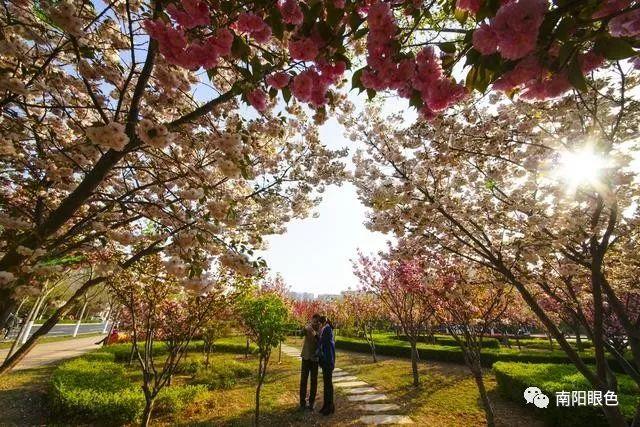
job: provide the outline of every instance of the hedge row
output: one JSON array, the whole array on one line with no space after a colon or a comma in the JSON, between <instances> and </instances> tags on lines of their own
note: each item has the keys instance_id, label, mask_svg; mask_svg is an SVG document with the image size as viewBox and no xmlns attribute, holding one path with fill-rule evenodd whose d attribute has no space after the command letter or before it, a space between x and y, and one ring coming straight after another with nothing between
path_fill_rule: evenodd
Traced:
<instances>
[{"instance_id":1,"label":"hedge row","mask_svg":"<svg viewBox=\"0 0 640 427\"><path fill-rule=\"evenodd\" d=\"M579 373L573 365L563 364L535 364L496 362L493 367L500 393L511 400L529 408L544 418L546 424L554 426L606 426L607 423L601 408L592 406L557 407L555 393L559 391L586 391L593 390L592 385ZM618 396L619 405L626 418L631 421L634 415L636 406L640 400L640 391L631 378L625 375L618 375L618 382L619 387ZM531 386L538 387L550 400L548 408L538 409L532 404L526 404L524 397L524 390Z\"/></svg>"},{"instance_id":2,"label":"hedge row","mask_svg":"<svg viewBox=\"0 0 640 427\"><path fill-rule=\"evenodd\" d=\"M61 364L52 374L50 401L52 412L66 422L73 420L83 422L118 425L135 422L141 418L145 400L139 384L128 377L123 365L116 363L113 353L99 352ZM198 394L206 390L205 386L197 385L164 387L156 399L155 410L156 414L178 412L188 403L194 400Z\"/></svg>"},{"instance_id":3,"label":"hedge row","mask_svg":"<svg viewBox=\"0 0 640 427\"><path fill-rule=\"evenodd\" d=\"M456 346L458 345L455 339L451 337L445 336L438 336L434 336L436 345L449 346ZM500 342L495 338L484 338L482 344L482 348L500 348ZM418 338L418 342L429 344L433 344L429 341L429 337L421 336ZM408 341L408 337L406 335L402 335L396 336L394 334L393 339L404 341Z\"/></svg>"},{"instance_id":4,"label":"hedge row","mask_svg":"<svg viewBox=\"0 0 640 427\"><path fill-rule=\"evenodd\" d=\"M547 352L529 352L507 351L489 349L481 353L481 362L483 366L490 367L497 362L554 363L569 363L568 357L560 352L551 353ZM420 359L425 360L448 362L464 364L464 357L460 348L456 346L418 345L418 352ZM376 343L376 354L390 356L411 358L411 348L407 345L384 343ZM346 350L366 353L370 352L370 347L365 341L336 337L336 348ZM611 359L609 363L612 369L617 372L624 372L622 368L615 360ZM591 357L583 357L584 363L595 364L595 359Z\"/></svg>"}]
</instances>

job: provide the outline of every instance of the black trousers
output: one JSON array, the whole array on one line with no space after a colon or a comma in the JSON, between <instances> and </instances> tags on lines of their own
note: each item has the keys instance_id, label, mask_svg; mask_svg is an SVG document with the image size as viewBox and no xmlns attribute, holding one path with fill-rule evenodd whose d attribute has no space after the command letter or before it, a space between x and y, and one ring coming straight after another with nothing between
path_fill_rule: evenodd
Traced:
<instances>
[{"instance_id":1,"label":"black trousers","mask_svg":"<svg viewBox=\"0 0 640 427\"><path fill-rule=\"evenodd\" d=\"M300 406L305 405L307 394L307 383L310 376L309 401L309 405L312 406L315 400L317 391L318 366L318 362L310 360L302 359L300 386Z\"/></svg>"},{"instance_id":2,"label":"black trousers","mask_svg":"<svg viewBox=\"0 0 640 427\"><path fill-rule=\"evenodd\" d=\"M333 405L334 401L334 388L332 378L333 368L324 368L324 366L322 370L323 376L323 398L324 396L323 408L329 408Z\"/></svg>"}]
</instances>

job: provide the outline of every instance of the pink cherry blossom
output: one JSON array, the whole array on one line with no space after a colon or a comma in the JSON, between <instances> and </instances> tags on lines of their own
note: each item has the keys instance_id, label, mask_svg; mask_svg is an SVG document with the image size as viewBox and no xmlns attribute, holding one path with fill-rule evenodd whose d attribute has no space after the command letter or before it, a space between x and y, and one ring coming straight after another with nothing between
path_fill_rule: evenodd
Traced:
<instances>
[{"instance_id":1,"label":"pink cherry blossom","mask_svg":"<svg viewBox=\"0 0 640 427\"><path fill-rule=\"evenodd\" d=\"M479 52L484 55L488 55L496 52L498 48L498 40L496 34L488 24L482 23L473 33L472 39L474 48Z\"/></svg>"},{"instance_id":2,"label":"pink cherry blossom","mask_svg":"<svg viewBox=\"0 0 640 427\"><path fill-rule=\"evenodd\" d=\"M281 89L285 87L289 84L290 78L289 74L282 72L278 72L270 75L266 78L266 82L271 86L277 89Z\"/></svg>"},{"instance_id":3,"label":"pink cherry blossom","mask_svg":"<svg viewBox=\"0 0 640 427\"><path fill-rule=\"evenodd\" d=\"M539 61L535 56L531 55L519 61L515 68L505 74L492 85L494 89L502 91L508 91L518 86L537 78L543 71L543 69Z\"/></svg>"},{"instance_id":4,"label":"pink cherry blossom","mask_svg":"<svg viewBox=\"0 0 640 427\"><path fill-rule=\"evenodd\" d=\"M334 7L335 7L338 9L344 9L346 2L345 0L333 0Z\"/></svg>"},{"instance_id":5,"label":"pink cherry blossom","mask_svg":"<svg viewBox=\"0 0 640 427\"><path fill-rule=\"evenodd\" d=\"M233 35L230 29L222 28L217 30L215 39L213 41L213 45L216 50L220 56L227 56L231 54L231 49L233 41Z\"/></svg>"},{"instance_id":6,"label":"pink cherry blossom","mask_svg":"<svg viewBox=\"0 0 640 427\"><path fill-rule=\"evenodd\" d=\"M593 19L598 19L606 17L630 6L630 0L606 0L595 13L591 14Z\"/></svg>"},{"instance_id":7,"label":"pink cherry blossom","mask_svg":"<svg viewBox=\"0 0 640 427\"><path fill-rule=\"evenodd\" d=\"M304 102L308 102L311 97L311 93L313 89L313 80L314 76L312 70L307 70L294 77L292 87L292 93L299 101Z\"/></svg>"},{"instance_id":8,"label":"pink cherry blossom","mask_svg":"<svg viewBox=\"0 0 640 427\"><path fill-rule=\"evenodd\" d=\"M484 2L484 0L457 0L456 7L459 9L471 12L474 14L476 14Z\"/></svg>"},{"instance_id":9,"label":"pink cherry blossom","mask_svg":"<svg viewBox=\"0 0 640 427\"><path fill-rule=\"evenodd\" d=\"M591 51L579 56L580 63L581 65L581 69L583 73L588 73L602 66L605 60L603 56L592 51Z\"/></svg>"},{"instance_id":10,"label":"pink cherry blossom","mask_svg":"<svg viewBox=\"0 0 640 427\"><path fill-rule=\"evenodd\" d=\"M284 23L296 25L302 24L304 17L301 9L297 1L298 0L284 0L279 6L282 17Z\"/></svg>"},{"instance_id":11,"label":"pink cherry blossom","mask_svg":"<svg viewBox=\"0 0 640 427\"><path fill-rule=\"evenodd\" d=\"M449 79L439 79L430 86L429 90L425 93L423 93L423 99L427 107L434 112L440 112L462 99L466 96L467 92L465 87L456 83Z\"/></svg>"},{"instance_id":12,"label":"pink cherry blossom","mask_svg":"<svg viewBox=\"0 0 640 427\"><path fill-rule=\"evenodd\" d=\"M311 61L315 59L319 53L318 48L315 42L310 38L302 38L297 40L290 42L289 47L289 51L292 58L298 60L307 61Z\"/></svg>"},{"instance_id":13,"label":"pink cherry blossom","mask_svg":"<svg viewBox=\"0 0 640 427\"><path fill-rule=\"evenodd\" d=\"M172 18L181 26L187 29L193 28L197 26L202 26L210 24L210 11L206 3L198 0L182 0L181 3L183 10L178 9L175 4L171 4L167 7L167 11Z\"/></svg>"},{"instance_id":14,"label":"pink cherry blossom","mask_svg":"<svg viewBox=\"0 0 640 427\"><path fill-rule=\"evenodd\" d=\"M238 21L234 24L239 32L248 34L255 40L260 43L263 43L269 40L272 34L271 29L262 18L254 13L244 13L240 15Z\"/></svg>"},{"instance_id":15,"label":"pink cherry blossom","mask_svg":"<svg viewBox=\"0 0 640 427\"><path fill-rule=\"evenodd\" d=\"M640 35L640 9L635 9L635 10L613 17L609 22L609 30L612 36L617 37L635 37Z\"/></svg>"},{"instance_id":16,"label":"pink cherry blossom","mask_svg":"<svg viewBox=\"0 0 640 427\"><path fill-rule=\"evenodd\" d=\"M513 60L521 58L532 52L535 48L540 25L541 25L548 7L547 0L518 0L507 3L501 6L496 15L490 22L491 30L494 32L498 42L498 49L502 57Z\"/></svg>"},{"instance_id":17,"label":"pink cherry blossom","mask_svg":"<svg viewBox=\"0 0 640 427\"><path fill-rule=\"evenodd\" d=\"M257 110L261 112L266 110L267 106L267 97L264 91L258 88L246 93L247 99L252 106Z\"/></svg>"}]
</instances>

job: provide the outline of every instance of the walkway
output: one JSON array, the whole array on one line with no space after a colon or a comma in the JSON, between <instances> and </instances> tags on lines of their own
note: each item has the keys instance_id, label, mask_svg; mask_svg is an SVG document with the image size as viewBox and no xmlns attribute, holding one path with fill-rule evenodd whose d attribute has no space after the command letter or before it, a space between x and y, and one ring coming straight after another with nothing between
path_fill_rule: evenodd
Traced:
<instances>
[{"instance_id":1,"label":"walkway","mask_svg":"<svg viewBox=\"0 0 640 427\"><path fill-rule=\"evenodd\" d=\"M38 367L61 360L71 358L99 348L101 346L94 344L104 337L94 335L90 337L80 338L37 344L14 369L16 370L27 369ZM4 360L9 350L7 349L0 349L0 362Z\"/></svg>"},{"instance_id":2,"label":"walkway","mask_svg":"<svg viewBox=\"0 0 640 427\"><path fill-rule=\"evenodd\" d=\"M362 423L369 425L394 424L412 424L413 422L411 418L405 415L399 415L393 412L400 409L399 405L393 402L389 402L389 398L374 387L343 370L340 368L335 368L333 375L334 381L334 387L347 394L347 400L359 403L357 409L363 413L359 420ZM293 357L300 357L300 350L287 345L282 345L282 350L284 354Z\"/></svg>"}]
</instances>

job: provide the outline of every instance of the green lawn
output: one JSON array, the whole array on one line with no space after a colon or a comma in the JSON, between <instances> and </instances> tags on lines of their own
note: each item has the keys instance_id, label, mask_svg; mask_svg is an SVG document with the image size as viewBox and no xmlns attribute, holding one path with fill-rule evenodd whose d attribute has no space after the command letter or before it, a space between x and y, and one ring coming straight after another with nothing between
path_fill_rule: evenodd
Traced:
<instances>
[{"instance_id":1,"label":"green lawn","mask_svg":"<svg viewBox=\"0 0 640 427\"><path fill-rule=\"evenodd\" d=\"M441 362L420 361L419 367L421 378L420 387L414 388L411 384L410 360L383 356L378 363L373 363L369 354L349 352L338 350L336 365L388 395L392 401L402 406L398 413L408 415L419 425L450 426L484 426L484 414L475 383L464 365ZM203 359L198 343L194 343L183 365L182 371L174 377L173 386L197 383L207 385L210 381L213 386L204 389L195 400L176 413L157 414L153 425L203 425L248 426L252 425L256 379L257 359L255 355L243 356L244 341L242 337L222 339L217 346L220 351L211 355L211 365L216 373L209 375L198 370ZM261 397L263 425L303 426L314 425L357 425L362 412L357 410L357 404L348 401L345 395L338 392L336 398L337 413L330 417L323 417L318 414L298 411L299 359L284 356L278 364L278 353L275 349ZM52 417L48 409L46 393L50 390L50 379L54 367L13 372L0 380L0 407L7 409L0 411L0 424L24 425L64 422L65 417ZM542 426L542 421L529 411L498 393L494 375L488 369L485 376L487 388L493 402L498 426ZM137 366L120 362L125 369L127 381L135 388L140 378ZM128 345L110 347L116 360L127 360ZM219 374L233 369L244 373L232 381L218 381ZM288 341L294 345L300 345L300 339L293 338ZM321 405L322 388L320 380L318 401ZM99 363L99 358L94 357L94 362Z\"/></svg>"}]
</instances>

